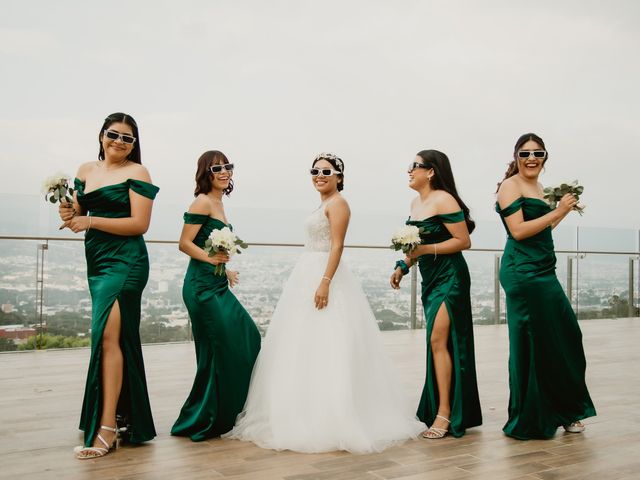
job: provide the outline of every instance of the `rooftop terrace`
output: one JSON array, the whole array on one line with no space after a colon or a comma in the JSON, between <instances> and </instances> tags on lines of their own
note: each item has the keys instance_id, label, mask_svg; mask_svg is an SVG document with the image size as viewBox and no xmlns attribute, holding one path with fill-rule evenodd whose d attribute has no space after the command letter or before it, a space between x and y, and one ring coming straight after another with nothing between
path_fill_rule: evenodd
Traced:
<instances>
[{"instance_id":1,"label":"rooftop terrace","mask_svg":"<svg viewBox=\"0 0 640 480\"><path fill-rule=\"evenodd\" d=\"M519 442L502 435L501 428L505 420L508 397L507 368L508 339L506 325L475 326L476 356L484 424L471 430L462 438L410 441L379 454L357 455L341 452L312 455L264 450L249 443L217 439L196 443L184 438L171 437L168 432L190 388L195 367L193 345L189 343L149 345L144 350L150 394L158 437L144 446L127 446L102 459L85 461L74 460L72 447L81 443L81 435L77 428L89 351L85 349L0 354L0 478L57 479L75 478L140 480L145 479L285 479L289 480L460 479L639 479L640 472L640 319L585 320L581 322L588 365L587 382L598 413L597 417L586 420L587 430L583 435L565 433L561 428L552 440ZM424 330L383 332L384 342L397 367L404 386L417 400L424 375Z\"/></svg>"}]
</instances>

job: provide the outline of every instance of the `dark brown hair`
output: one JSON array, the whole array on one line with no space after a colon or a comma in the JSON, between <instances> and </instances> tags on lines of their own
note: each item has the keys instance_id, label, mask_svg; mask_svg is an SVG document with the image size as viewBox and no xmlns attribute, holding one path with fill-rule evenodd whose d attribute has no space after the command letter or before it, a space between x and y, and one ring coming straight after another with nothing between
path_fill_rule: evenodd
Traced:
<instances>
[{"instance_id":1,"label":"dark brown hair","mask_svg":"<svg viewBox=\"0 0 640 480\"><path fill-rule=\"evenodd\" d=\"M211 177L212 174L209 169L212 165L229 164L229 161L225 154L217 150L205 151L200 157L197 163L197 171L195 176L196 186L194 193L196 197L200 194L208 194L213 188ZM228 187L222 192L228 196L233 191L234 183L232 179L230 179Z\"/></svg>"},{"instance_id":2,"label":"dark brown hair","mask_svg":"<svg viewBox=\"0 0 640 480\"><path fill-rule=\"evenodd\" d=\"M418 156L421 157L423 164L434 170L434 175L430 182L431 188L438 190L444 190L453 196L462 210L467 227L470 234L472 233L475 227L475 223L471 218L469 209L459 196L457 191L449 159L444 153L436 150L424 150L417 153Z\"/></svg>"},{"instance_id":3,"label":"dark brown hair","mask_svg":"<svg viewBox=\"0 0 640 480\"><path fill-rule=\"evenodd\" d=\"M339 181L337 185L337 191L342 191L344 187L344 163L342 159L330 153L321 153L317 155L312 164L312 169L319 160L325 160L331 164L334 168L336 170L341 173L337 174Z\"/></svg>"},{"instance_id":4,"label":"dark brown hair","mask_svg":"<svg viewBox=\"0 0 640 480\"><path fill-rule=\"evenodd\" d=\"M102 138L105 130L107 130L113 123L124 123L132 128L132 134L136 139L133 145L133 149L126 158L128 160L141 165L141 153L140 138L137 123L130 115L119 112L108 115L105 120L99 132L99 149L98 160L105 160L105 153L102 144Z\"/></svg>"},{"instance_id":5,"label":"dark brown hair","mask_svg":"<svg viewBox=\"0 0 640 480\"><path fill-rule=\"evenodd\" d=\"M502 183L508 178L512 177L518 173L517 156L518 152L523 145L529 141L533 141L537 143L540 147L546 151L546 148L544 142L541 137L540 137L534 133L527 133L520 136L516 142L515 147L514 145L513 160L509 164L504 176L504 177L497 185L496 194L499 189ZM543 164L544 165L548 159L548 150L544 159Z\"/></svg>"}]
</instances>

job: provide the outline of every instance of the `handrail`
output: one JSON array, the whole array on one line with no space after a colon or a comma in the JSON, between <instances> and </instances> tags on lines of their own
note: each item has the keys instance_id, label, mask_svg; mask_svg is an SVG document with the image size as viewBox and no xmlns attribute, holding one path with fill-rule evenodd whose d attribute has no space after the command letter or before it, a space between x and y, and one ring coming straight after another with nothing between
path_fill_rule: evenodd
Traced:
<instances>
[{"instance_id":1,"label":"handrail","mask_svg":"<svg viewBox=\"0 0 640 480\"><path fill-rule=\"evenodd\" d=\"M84 241L84 237L64 237L42 236L0 235L0 240L25 240L48 241L76 241L80 242ZM617 251L595 250L555 250L555 253L564 254L582 254L621 255L640 256L640 250L636 251ZM253 246L284 247L304 247L304 243L254 242L247 242L248 245ZM356 244L346 244L344 248L363 249L374 249L387 250L391 247L378 245ZM149 244L179 244L178 240L170 240L148 239L145 238L145 242ZM502 248L472 248L464 251L479 252L487 252L500 253L505 250Z\"/></svg>"}]
</instances>

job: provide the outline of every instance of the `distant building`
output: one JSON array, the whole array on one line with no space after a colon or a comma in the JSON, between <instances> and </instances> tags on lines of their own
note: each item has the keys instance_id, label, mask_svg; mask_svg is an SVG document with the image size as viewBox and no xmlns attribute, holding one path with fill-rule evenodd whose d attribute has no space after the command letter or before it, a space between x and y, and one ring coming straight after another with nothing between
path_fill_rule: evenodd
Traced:
<instances>
[{"instance_id":1,"label":"distant building","mask_svg":"<svg viewBox=\"0 0 640 480\"><path fill-rule=\"evenodd\" d=\"M22 325L6 325L4 326L0 326L0 338L6 338L16 340L25 340L29 337L33 336L37 334L37 329L30 327L25 327Z\"/></svg>"},{"instance_id":2,"label":"distant building","mask_svg":"<svg viewBox=\"0 0 640 480\"><path fill-rule=\"evenodd\" d=\"M14 306L11 304L5 303L7 304L2 304L0 308L3 313L8 314L13 312Z\"/></svg>"}]
</instances>

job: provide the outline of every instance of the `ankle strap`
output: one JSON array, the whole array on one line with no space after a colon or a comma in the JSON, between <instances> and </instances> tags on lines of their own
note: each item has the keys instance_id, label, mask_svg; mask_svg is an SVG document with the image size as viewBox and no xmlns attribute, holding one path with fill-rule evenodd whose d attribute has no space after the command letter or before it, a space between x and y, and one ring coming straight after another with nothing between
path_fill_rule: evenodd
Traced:
<instances>
[{"instance_id":1,"label":"ankle strap","mask_svg":"<svg viewBox=\"0 0 640 480\"><path fill-rule=\"evenodd\" d=\"M442 416L443 415L436 415L436 418L439 418L446 421L448 423L452 423L449 421L451 420L447 418Z\"/></svg>"},{"instance_id":2,"label":"ankle strap","mask_svg":"<svg viewBox=\"0 0 640 480\"><path fill-rule=\"evenodd\" d=\"M117 433L118 431L118 429L116 428L103 425L101 425L100 428L111 432Z\"/></svg>"}]
</instances>

